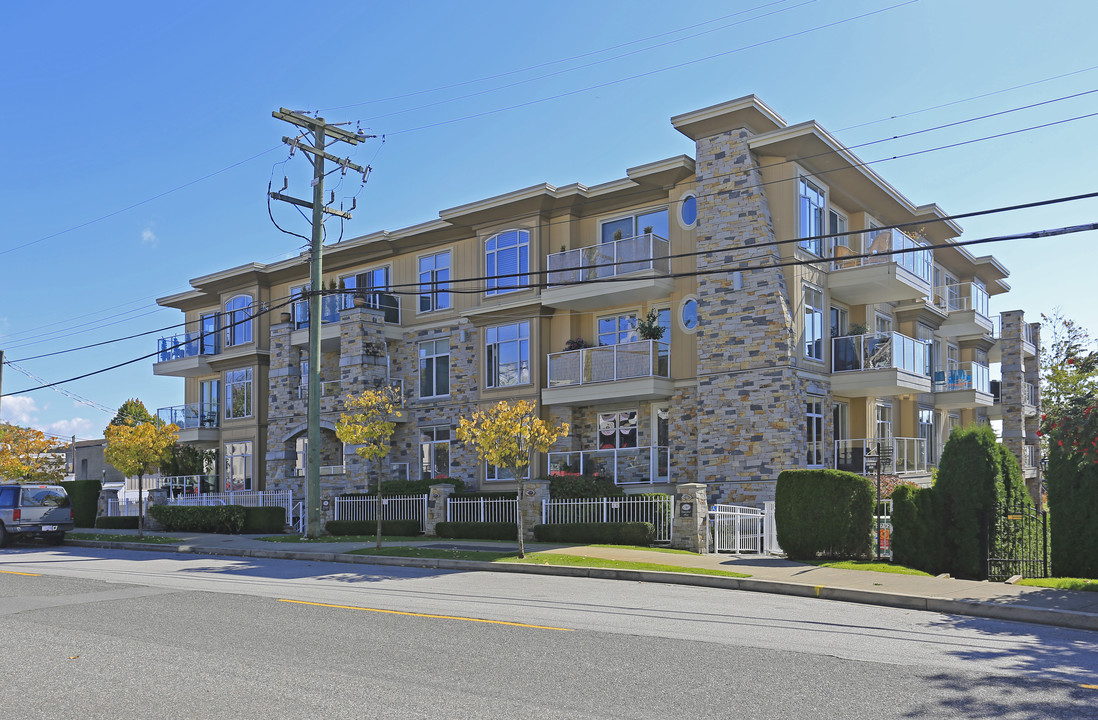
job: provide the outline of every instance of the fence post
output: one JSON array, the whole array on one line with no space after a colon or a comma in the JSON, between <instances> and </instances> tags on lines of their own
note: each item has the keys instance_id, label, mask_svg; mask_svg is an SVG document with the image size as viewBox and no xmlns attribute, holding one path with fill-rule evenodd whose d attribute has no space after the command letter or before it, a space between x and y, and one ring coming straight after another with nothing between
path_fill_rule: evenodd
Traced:
<instances>
[{"instance_id":1,"label":"fence post","mask_svg":"<svg viewBox=\"0 0 1098 720\"><path fill-rule=\"evenodd\" d=\"M108 489L101 489L98 499L97 506L97 512L96 517L102 517L109 516L110 504L113 500L117 508L118 498L118 490L114 488Z\"/></svg>"},{"instance_id":2,"label":"fence post","mask_svg":"<svg viewBox=\"0 0 1098 720\"><path fill-rule=\"evenodd\" d=\"M671 543L672 547L698 553L707 553L706 532L708 517L708 504L705 492L707 486L702 483L683 483L675 486L675 502L672 508L672 534Z\"/></svg>"},{"instance_id":3,"label":"fence post","mask_svg":"<svg viewBox=\"0 0 1098 720\"><path fill-rule=\"evenodd\" d=\"M549 498L549 492L550 484L548 480L529 480L524 483L524 492L518 503L517 512L522 514L525 540L534 540L533 527L538 521L545 500Z\"/></svg>"},{"instance_id":4,"label":"fence post","mask_svg":"<svg viewBox=\"0 0 1098 720\"><path fill-rule=\"evenodd\" d=\"M425 502L426 506L424 518L424 534L428 536L434 536L437 523L447 521L447 512L448 500L455 490L455 486L450 484L431 485Z\"/></svg>"}]
</instances>

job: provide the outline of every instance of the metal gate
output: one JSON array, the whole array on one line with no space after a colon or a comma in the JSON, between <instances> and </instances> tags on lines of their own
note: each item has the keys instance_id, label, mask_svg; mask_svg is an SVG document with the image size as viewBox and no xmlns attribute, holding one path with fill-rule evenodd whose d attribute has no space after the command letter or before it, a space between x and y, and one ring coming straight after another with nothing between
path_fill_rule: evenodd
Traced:
<instances>
[{"instance_id":1,"label":"metal gate","mask_svg":"<svg viewBox=\"0 0 1098 720\"><path fill-rule=\"evenodd\" d=\"M709 545L712 552L745 553L766 553L766 513L762 509L740 506L716 504L709 507Z\"/></svg>"},{"instance_id":2,"label":"metal gate","mask_svg":"<svg viewBox=\"0 0 1098 720\"><path fill-rule=\"evenodd\" d=\"M1049 550L1049 533L1047 513L1030 505L997 503L993 516L987 524L988 534L987 576L990 581L1003 581L1017 575L1029 578L1050 577Z\"/></svg>"}]
</instances>

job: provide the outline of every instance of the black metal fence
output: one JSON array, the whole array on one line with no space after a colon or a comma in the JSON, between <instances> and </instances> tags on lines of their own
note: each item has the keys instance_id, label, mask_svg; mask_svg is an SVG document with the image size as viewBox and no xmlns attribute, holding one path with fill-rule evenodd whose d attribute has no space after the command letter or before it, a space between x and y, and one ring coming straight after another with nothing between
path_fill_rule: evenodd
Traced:
<instances>
[{"instance_id":1,"label":"black metal fence","mask_svg":"<svg viewBox=\"0 0 1098 720\"><path fill-rule=\"evenodd\" d=\"M990 581L1003 581L1017 575L1029 578L1050 577L1049 548L1049 531L1047 513L1031 505L998 503L995 511L987 526L988 530L987 547L987 576Z\"/></svg>"}]
</instances>

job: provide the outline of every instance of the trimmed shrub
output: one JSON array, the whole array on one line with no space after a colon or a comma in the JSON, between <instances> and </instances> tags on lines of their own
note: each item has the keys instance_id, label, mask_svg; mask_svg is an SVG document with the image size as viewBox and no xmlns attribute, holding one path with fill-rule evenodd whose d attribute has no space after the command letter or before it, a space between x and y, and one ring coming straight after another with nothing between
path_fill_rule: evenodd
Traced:
<instances>
[{"instance_id":1,"label":"trimmed shrub","mask_svg":"<svg viewBox=\"0 0 1098 720\"><path fill-rule=\"evenodd\" d=\"M993 430L987 425L954 429L942 453L937 480L934 488L941 512L941 531L943 547L941 572L947 572L957 578L982 579L986 575L987 543L989 523L997 511L996 502L1005 495L1001 466L1002 460Z\"/></svg>"},{"instance_id":2,"label":"trimmed shrub","mask_svg":"<svg viewBox=\"0 0 1098 720\"><path fill-rule=\"evenodd\" d=\"M286 523L286 512L283 507L275 506L266 506L262 507L245 507L245 516L242 532L252 534L280 533L284 530Z\"/></svg>"},{"instance_id":3,"label":"trimmed shrub","mask_svg":"<svg viewBox=\"0 0 1098 720\"><path fill-rule=\"evenodd\" d=\"M517 540L517 524L504 522L440 522L435 525L436 536L441 538L462 539Z\"/></svg>"},{"instance_id":4,"label":"trimmed shrub","mask_svg":"<svg viewBox=\"0 0 1098 720\"><path fill-rule=\"evenodd\" d=\"M136 516L104 516L95 518L94 527L100 529L130 529L134 530L138 529L138 522L139 518Z\"/></svg>"},{"instance_id":5,"label":"trimmed shrub","mask_svg":"<svg viewBox=\"0 0 1098 720\"><path fill-rule=\"evenodd\" d=\"M868 479L850 472L826 469L786 470L779 474L776 487L775 521L779 543L790 559L841 558L862 558L870 555L872 547L874 488Z\"/></svg>"},{"instance_id":6,"label":"trimmed shrub","mask_svg":"<svg viewBox=\"0 0 1098 720\"><path fill-rule=\"evenodd\" d=\"M550 496L554 498L579 498L612 497L624 495L624 490L615 484L610 477L567 474L563 475L553 475L540 479L550 481Z\"/></svg>"},{"instance_id":7,"label":"trimmed shrub","mask_svg":"<svg viewBox=\"0 0 1098 720\"><path fill-rule=\"evenodd\" d=\"M1065 452L1057 445L1050 443L1049 461L1046 477L1051 535L1050 553L1053 575L1063 577L1098 578L1098 464L1079 455Z\"/></svg>"},{"instance_id":8,"label":"trimmed shrub","mask_svg":"<svg viewBox=\"0 0 1098 720\"><path fill-rule=\"evenodd\" d=\"M166 531L230 534L240 533L244 528L247 508L237 505L215 506L210 507L155 505L148 509L150 515L163 525Z\"/></svg>"},{"instance_id":9,"label":"trimmed shrub","mask_svg":"<svg viewBox=\"0 0 1098 720\"><path fill-rule=\"evenodd\" d=\"M484 492L474 492L456 493L450 496L456 499L476 499L480 498L489 499L516 499L517 495L516 491L486 491Z\"/></svg>"},{"instance_id":10,"label":"trimmed shrub","mask_svg":"<svg viewBox=\"0 0 1098 720\"><path fill-rule=\"evenodd\" d=\"M376 532L376 520L369 520L365 521L329 521L325 526L327 532L335 536L348 536L352 535L375 536ZM382 520L382 534L394 536L416 536L420 534L420 522L416 520Z\"/></svg>"},{"instance_id":11,"label":"trimmed shrub","mask_svg":"<svg viewBox=\"0 0 1098 720\"><path fill-rule=\"evenodd\" d=\"M60 483L67 493L71 501L76 527L90 528L95 526L99 494L101 489L101 482L97 480L80 480Z\"/></svg>"},{"instance_id":12,"label":"trimmed shrub","mask_svg":"<svg viewBox=\"0 0 1098 720\"><path fill-rule=\"evenodd\" d=\"M648 546L655 541L655 529L652 524L643 522L615 522L613 523L583 523L537 524L533 529L535 540L543 542L573 542L597 544L618 544Z\"/></svg>"},{"instance_id":13,"label":"trimmed shrub","mask_svg":"<svg viewBox=\"0 0 1098 720\"><path fill-rule=\"evenodd\" d=\"M893 507L891 517L893 562L937 575L942 564L942 542L940 509L937 503L937 494L930 488L923 488L901 485L895 489L892 495Z\"/></svg>"}]
</instances>

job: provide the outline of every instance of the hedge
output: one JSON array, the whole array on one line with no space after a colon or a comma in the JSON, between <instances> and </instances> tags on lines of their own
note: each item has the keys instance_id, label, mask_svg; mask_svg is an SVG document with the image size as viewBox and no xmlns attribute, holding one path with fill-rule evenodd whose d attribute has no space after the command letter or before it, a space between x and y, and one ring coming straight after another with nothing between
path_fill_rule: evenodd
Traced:
<instances>
[{"instance_id":1,"label":"hedge","mask_svg":"<svg viewBox=\"0 0 1098 720\"><path fill-rule=\"evenodd\" d=\"M462 479L445 477L447 478L439 478L416 480L393 480L381 482L382 496L403 495L422 495L429 494L431 486L441 484L454 484L456 493L461 493L466 486ZM356 493L344 493L340 497L372 497L377 495L377 489L366 492Z\"/></svg>"},{"instance_id":2,"label":"hedge","mask_svg":"<svg viewBox=\"0 0 1098 720\"><path fill-rule=\"evenodd\" d=\"M779 544L790 559L841 558L867 558L872 550L874 488L867 478L849 472L826 469L805 470L786 470L779 474L776 487L775 521Z\"/></svg>"},{"instance_id":3,"label":"hedge","mask_svg":"<svg viewBox=\"0 0 1098 720\"><path fill-rule=\"evenodd\" d=\"M584 498L620 496L625 494L622 488L614 484L613 479L609 477L565 474L567 475L552 475L540 479L550 481L550 497L555 498Z\"/></svg>"},{"instance_id":4,"label":"hedge","mask_svg":"<svg viewBox=\"0 0 1098 720\"><path fill-rule=\"evenodd\" d=\"M376 520L360 521L330 521L324 526L329 534L337 536L345 536L356 535L375 536L377 527ZM416 536L420 534L420 522L416 520L382 520L382 534L394 536Z\"/></svg>"},{"instance_id":5,"label":"hedge","mask_svg":"<svg viewBox=\"0 0 1098 720\"><path fill-rule=\"evenodd\" d=\"M103 516L95 519L94 527L100 529L130 529L134 530L138 529L138 522L139 518L136 516Z\"/></svg>"},{"instance_id":6,"label":"hedge","mask_svg":"<svg viewBox=\"0 0 1098 720\"><path fill-rule=\"evenodd\" d=\"M612 523L582 523L538 524L534 526L533 533L536 540L544 542L572 542L598 544L616 544L650 546L655 540L655 528L651 523L639 522L614 522Z\"/></svg>"},{"instance_id":7,"label":"hedge","mask_svg":"<svg viewBox=\"0 0 1098 720\"><path fill-rule=\"evenodd\" d=\"M247 515L247 508L236 505L214 506L210 507L155 505L148 509L149 514L164 526L165 530L170 531L233 534L240 533L244 528Z\"/></svg>"},{"instance_id":8,"label":"hedge","mask_svg":"<svg viewBox=\"0 0 1098 720\"><path fill-rule=\"evenodd\" d=\"M942 565L943 544L941 531L942 521L938 495L930 488L919 488L904 485L896 488L892 495L893 505L891 515L892 533L891 542L893 562L937 575Z\"/></svg>"},{"instance_id":9,"label":"hedge","mask_svg":"<svg viewBox=\"0 0 1098 720\"><path fill-rule=\"evenodd\" d=\"M76 527L90 528L95 526L99 495L101 490L101 480L81 480L60 483L67 493L71 501Z\"/></svg>"},{"instance_id":10,"label":"hedge","mask_svg":"<svg viewBox=\"0 0 1098 720\"><path fill-rule=\"evenodd\" d=\"M517 540L517 524L504 522L440 522L435 525L436 536L441 538L468 539Z\"/></svg>"},{"instance_id":11,"label":"hedge","mask_svg":"<svg viewBox=\"0 0 1098 720\"><path fill-rule=\"evenodd\" d=\"M941 533L943 545L942 564L938 570L959 578L983 579L986 572L988 526L999 499L1005 497L1005 487L1002 480L1002 460L993 430L987 425L953 429L941 456L937 481L933 489L941 511L941 523L937 531Z\"/></svg>"},{"instance_id":12,"label":"hedge","mask_svg":"<svg viewBox=\"0 0 1098 720\"><path fill-rule=\"evenodd\" d=\"M246 507L244 523L242 532L252 534L281 533L286 527L286 512L284 508L279 506L264 506L262 507Z\"/></svg>"},{"instance_id":13,"label":"hedge","mask_svg":"<svg viewBox=\"0 0 1098 720\"><path fill-rule=\"evenodd\" d=\"M1051 442L1046 476L1047 492L1051 530L1050 556L1053 575L1061 577L1098 578L1098 465L1065 452Z\"/></svg>"}]
</instances>

